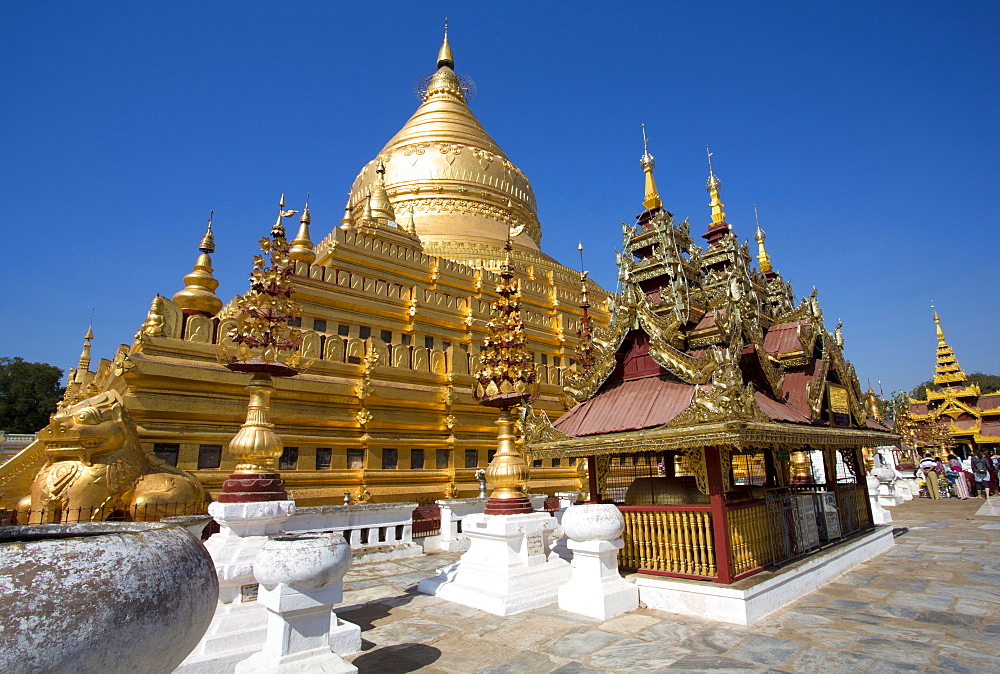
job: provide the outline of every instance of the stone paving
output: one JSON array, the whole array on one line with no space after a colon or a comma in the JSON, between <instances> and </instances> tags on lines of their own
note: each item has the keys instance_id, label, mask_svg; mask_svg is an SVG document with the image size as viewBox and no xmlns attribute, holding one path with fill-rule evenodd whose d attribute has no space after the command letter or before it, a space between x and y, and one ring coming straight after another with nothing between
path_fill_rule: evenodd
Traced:
<instances>
[{"instance_id":1,"label":"stone paving","mask_svg":"<svg viewBox=\"0 0 1000 674\"><path fill-rule=\"evenodd\" d=\"M722 672L1000 672L1000 519L984 518L983 501L916 499L891 509L897 536L894 548L751 626L745 627L642 609L603 622L561 611L554 605L509 617L500 617L416 592L415 584L458 556L434 555L352 568L346 579L344 604L336 610L339 616L362 626L363 652L348 658L363 672L560 673L678 670Z\"/></svg>"}]
</instances>

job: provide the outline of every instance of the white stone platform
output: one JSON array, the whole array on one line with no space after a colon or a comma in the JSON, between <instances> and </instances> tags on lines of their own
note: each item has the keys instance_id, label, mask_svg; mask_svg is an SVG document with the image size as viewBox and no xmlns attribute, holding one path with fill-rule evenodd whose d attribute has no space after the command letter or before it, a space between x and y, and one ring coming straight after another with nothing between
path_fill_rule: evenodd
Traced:
<instances>
[{"instance_id":1,"label":"white stone platform","mask_svg":"<svg viewBox=\"0 0 1000 674\"><path fill-rule=\"evenodd\" d=\"M438 575L419 582L418 591L501 616L512 615L556 602L559 586L571 578L570 564L550 552L550 539L557 524L555 518L543 512L513 515L496 515L474 514L465 518L465 532L470 538L470 548L456 563L446 568Z\"/></svg>"},{"instance_id":2,"label":"white stone platform","mask_svg":"<svg viewBox=\"0 0 1000 674\"><path fill-rule=\"evenodd\" d=\"M892 527L878 527L875 531L784 567L775 572L763 572L728 586L711 582L633 574L628 577L639 587L640 600L649 608L669 612L742 625L749 625L778 609L821 587L860 564L892 547L894 541Z\"/></svg>"}]
</instances>

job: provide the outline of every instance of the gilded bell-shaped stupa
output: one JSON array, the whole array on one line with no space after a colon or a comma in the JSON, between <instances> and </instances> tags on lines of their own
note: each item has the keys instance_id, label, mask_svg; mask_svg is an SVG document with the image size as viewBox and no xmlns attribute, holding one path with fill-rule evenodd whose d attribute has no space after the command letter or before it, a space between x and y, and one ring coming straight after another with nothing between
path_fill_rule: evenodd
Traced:
<instances>
[{"instance_id":1,"label":"gilded bell-shaped stupa","mask_svg":"<svg viewBox=\"0 0 1000 674\"><path fill-rule=\"evenodd\" d=\"M463 80L454 72L454 60L446 32L437 60L438 69L422 87L422 103L402 128L360 172L350 191L348 209L354 221L361 220L372 194L371 210L376 210L375 196L383 190L391 202L389 212L408 213L407 225L411 216L417 234L427 253L466 261L477 266L501 259L509 225L515 229L523 225L523 231L514 238L515 256L552 261L539 250L541 231L537 216L535 195L528 179L508 158L496 142L486 131L468 106Z\"/></svg>"}]
</instances>

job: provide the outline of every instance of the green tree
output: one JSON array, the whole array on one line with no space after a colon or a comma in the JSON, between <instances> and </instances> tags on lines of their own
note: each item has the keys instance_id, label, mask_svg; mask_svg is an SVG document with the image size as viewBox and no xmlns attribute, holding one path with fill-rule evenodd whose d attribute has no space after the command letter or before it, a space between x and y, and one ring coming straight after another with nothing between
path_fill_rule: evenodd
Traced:
<instances>
[{"instance_id":1,"label":"green tree","mask_svg":"<svg viewBox=\"0 0 1000 674\"><path fill-rule=\"evenodd\" d=\"M941 388L932 382L934 380L928 380L923 382L910 391L908 395L914 399L923 400L927 398L927 390L937 391Z\"/></svg>"},{"instance_id":2,"label":"green tree","mask_svg":"<svg viewBox=\"0 0 1000 674\"><path fill-rule=\"evenodd\" d=\"M46 425L64 391L60 384L63 372L57 367L43 363L29 363L18 357L0 357L0 429L10 433L34 433Z\"/></svg>"},{"instance_id":3,"label":"green tree","mask_svg":"<svg viewBox=\"0 0 1000 674\"><path fill-rule=\"evenodd\" d=\"M991 375L977 372L972 374L968 377L970 383L975 383L979 384L982 394L992 393L1000 390L1000 375Z\"/></svg>"},{"instance_id":4,"label":"green tree","mask_svg":"<svg viewBox=\"0 0 1000 674\"><path fill-rule=\"evenodd\" d=\"M977 372L972 374L968 375L967 381L968 385L974 383L979 384L982 394L989 394L1000 390L1000 375L993 375ZM928 390L933 391L939 391L941 387L937 385L931 380L926 380L910 391L909 396L915 399L926 399Z\"/></svg>"}]
</instances>

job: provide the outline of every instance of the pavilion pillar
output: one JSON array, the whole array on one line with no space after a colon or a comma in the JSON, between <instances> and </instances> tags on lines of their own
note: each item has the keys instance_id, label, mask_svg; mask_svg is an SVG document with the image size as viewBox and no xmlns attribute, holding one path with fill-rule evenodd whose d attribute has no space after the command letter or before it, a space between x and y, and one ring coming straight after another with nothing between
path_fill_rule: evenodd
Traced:
<instances>
[{"instance_id":1,"label":"pavilion pillar","mask_svg":"<svg viewBox=\"0 0 1000 674\"><path fill-rule=\"evenodd\" d=\"M733 582L732 557L728 526L724 487L722 477L722 465L719 447L704 447L706 477L708 484L712 521L713 539L717 568L717 579L719 583L728 584Z\"/></svg>"},{"instance_id":2,"label":"pavilion pillar","mask_svg":"<svg viewBox=\"0 0 1000 674\"><path fill-rule=\"evenodd\" d=\"M874 516L872 499L868 498L868 493L866 477L863 461L863 448L855 446L852 450L852 455L854 458L856 474L856 487L860 492L863 497L859 499L864 503L863 511L866 515L866 522L861 528L866 529L874 526L875 520ZM877 497L874 502L878 503Z\"/></svg>"},{"instance_id":3,"label":"pavilion pillar","mask_svg":"<svg viewBox=\"0 0 1000 674\"><path fill-rule=\"evenodd\" d=\"M596 456L592 455L587 457L588 473L589 503L601 503L601 496L598 491L597 463Z\"/></svg>"}]
</instances>

